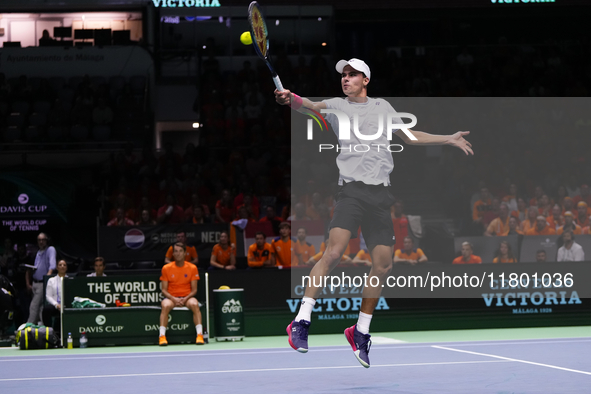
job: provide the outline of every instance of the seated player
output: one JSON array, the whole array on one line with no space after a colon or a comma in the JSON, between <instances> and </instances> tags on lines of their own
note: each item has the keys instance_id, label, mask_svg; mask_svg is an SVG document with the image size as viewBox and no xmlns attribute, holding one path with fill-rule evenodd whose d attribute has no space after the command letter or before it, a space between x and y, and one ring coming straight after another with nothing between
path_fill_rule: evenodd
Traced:
<instances>
[{"instance_id":1,"label":"seated player","mask_svg":"<svg viewBox=\"0 0 591 394\"><path fill-rule=\"evenodd\" d=\"M186 241L187 241L185 231L181 231L177 233L177 238L176 242L185 245L186 252L185 261L189 262L195 265L199 264L198 263L198 257L196 249L194 246L187 246ZM174 258L173 255L173 246L170 246L165 256L165 264L172 262Z\"/></svg>"},{"instance_id":2,"label":"seated player","mask_svg":"<svg viewBox=\"0 0 591 394\"><path fill-rule=\"evenodd\" d=\"M369 266L372 266L372 261L371 256L367 249L360 249L359 251L352 260L352 264L361 264Z\"/></svg>"},{"instance_id":3,"label":"seated player","mask_svg":"<svg viewBox=\"0 0 591 394\"><path fill-rule=\"evenodd\" d=\"M87 275L87 277L106 277L106 274L104 274L105 266L104 259L101 257L96 257L94 261L94 272Z\"/></svg>"},{"instance_id":4,"label":"seated player","mask_svg":"<svg viewBox=\"0 0 591 394\"><path fill-rule=\"evenodd\" d=\"M270 244L266 242L266 235L262 232L257 232L255 235L255 243L251 245L248 250L247 261L248 259L248 266L251 268L275 267L275 258L273 248Z\"/></svg>"},{"instance_id":5,"label":"seated player","mask_svg":"<svg viewBox=\"0 0 591 394\"><path fill-rule=\"evenodd\" d=\"M506 241L502 241L497 252L496 251L496 256L493 260L493 263L517 263L517 260L513 254L510 244Z\"/></svg>"},{"instance_id":6,"label":"seated player","mask_svg":"<svg viewBox=\"0 0 591 394\"><path fill-rule=\"evenodd\" d=\"M303 265L308 264L310 258L316 254L314 245L311 244L306 241L307 231L303 226L297 230L297 240L294 246L295 261L292 261L292 265Z\"/></svg>"},{"instance_id":7,"label":"seated player","mask_svg":"<svg viewBox=\"0 0 591 394\"><path fill-rule=\"evenodd\" d=\"M293 243L291 239L291 225L287 222L282 222L279 227L280 237L275 238L272 242L272 246L274 254L276 258L276 265L282 267L291 267L292 262L295 258Z\"/></svg>"},{"instance_id":8,"label":"seated player","mask_svg":"<svg viewBox=\"0 0 591 394\"><path fill-rule=\"evenodd\" d=\"M394 263L403 263L410 264L414 265L420 262L426 262L428 261L427 257L421 249L419 248L414 249L414 242L412 238L408 236L404 238L403 245L404 245L403 249L396 250L393 260Z\"/></svg>"},{"instance_id":9,"label":"seated player","mask_svg":"<svg viewBox=\"0 0 591 394\"><path fill-rule=\"evenodd\" d=\"M461 255L453 260L452 264L481 264L482 260L480 257L473 254L473 245L469 242L463 242L461 250Z\"/></svg>"},{"instance_id":10,"label":"seated player","mask_svg":"<svg viewBox=\"0 0 591 394\"><path fill-rule=\"evenodd\" d=\"M66 274L68 268L65 260L60 260L57 264L57 275L48 280L46 288L46 297L47 305L43 308L42 315L43 324L48 327L52 327L56 336L60 336L61 320L60 312L61 308L61 294L63 278L68 276ZM53 324L51 324L53 317L55 317Z\"/></svg>"},{"instance_id":11,"label":"seated player","mask_svg":"<svg viewBox=\"0 0 591 394\"><path fill-rule=\"evenodd\" d=\"M229 239L229 235L227 231L223 231L220 235L220 242L214 246L212 250L210 262L210 266L218 269L231 270L236 270L236 248L234 243L230 244Z\"/></svg>"},{"instance_id":12,"label":"seated player","mask_svg":"<svg viewBox=\"0 0 591 394\"><path fill-rule=\"evenodd\" d=\"M536 222L536 226L532 228L525 233L526 236L537 235L553 235L557 232L547 224L546 217L540 214L537 218Z\"/></svg>"},{"instance_id":13,"label":"seated player","mask_svg":"<svg viewBox=\"0 0 591 394\"><path fill-rule=\"evenodd\" d=\"M166 332L170 311L176 307L186 307L193 312L193 319L197 332L196 345L204 345L203 331L201 322L202 318L199 306L198 300L194 297L197 292L197 281L200 279L196 265L185 262L186 246L182 243L178 242L173 245L173 253L174 261L165 265L162 269L161 282L162 293L165 297L161 303L160 327L159 346L166 346L168 343L166 337Z\"/></svg>"}]
</instances>

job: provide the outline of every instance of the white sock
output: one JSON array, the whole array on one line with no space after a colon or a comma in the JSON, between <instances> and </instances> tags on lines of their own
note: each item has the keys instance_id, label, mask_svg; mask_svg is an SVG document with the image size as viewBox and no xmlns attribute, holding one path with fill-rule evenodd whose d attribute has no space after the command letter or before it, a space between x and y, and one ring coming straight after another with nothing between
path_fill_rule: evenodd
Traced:
<instances>
[{"instance_id":1,"label":"white sock","mask_svg":"<svg viewBox=\"0 0 591 394\"><path fill-rule=\"evenodd\" d=\"M202 324L199 324L195 326L196 328L197 335L202 334L203 334L203 331Z\"/></svg>"},{"instance_id":2,"label":"white sock","mask_svg":"<svg viewBox=\"0 0 591 394\"><path fill-rule=\"evenodd\" d=\"M311 313L316 301L312 298L304 296L301 302L301 303L298 315L296 316L295 321L298 322L301 320L305 320L309 322L311 322Z\"/></svg>"},{"instance_id":3,"label":"white sock","mask_svg":"<svg viewBox=\"0 0 591 394\"><path fill-rule=\"evenodd\" d=\"M160 336L165 336L166 332L166 327L164 326L160 326Z\"/></svg>"},{"instance_id":4,"label":"white sock","mask_svg":"<svg viewBox=\"0 0 591 394\"><path fill-rule=\"evenodd\" d=\"M357 330L363 334L368 334L372 317L372 315L366 314L362 312L360 312L357 324Z\"/></svg>"}]
</instances>

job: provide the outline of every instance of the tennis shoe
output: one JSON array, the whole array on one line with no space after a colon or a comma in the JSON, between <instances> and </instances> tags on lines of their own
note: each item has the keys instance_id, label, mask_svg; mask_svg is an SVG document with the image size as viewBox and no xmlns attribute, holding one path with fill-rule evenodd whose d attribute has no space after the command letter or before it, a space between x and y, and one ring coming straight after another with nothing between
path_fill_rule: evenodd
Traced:
<instances>
[{"instance_id":1,"label":"tennis shoe","mask_svg":"<svg viewBox=\"0 0 591 394\"><path fill-rule=\"evenodd\" d=\"M196 340L196 344L199 345L204 345L205 341L204 343L204 338L202 334L198 334Z\"/></svg>"},{"instance_id":2,"label":"tennis shoe","mask_svg":"<svg viewBox=\"0 0 591 394\"><path fill-rule=\"evenodd\" d=\"M354 324L352 327L345 329L344 333L348 341L351 346L358 361L366 368L370 368L370 363L368 355L371 345L370 335L360 333Z\"/></svg>"},{"instance_id":3,"label":"tennis shoe","mask_svg":"<svg viewBox=\"0 0 591 394\"><path fill-rule=\"evenodd\" d=\"M166 336L163 335L159 337L159 346L167 346L168 344L166 337Z\"/></svg>"},{"instance_id":4,"label":"tennis shoe","mask_svg":"<svg viewBox=\"0 0 591 394\"><path fill-rule=\"evenodd\" d=\"M297 351L301 353L308 353L308 332L311 322L302 319L299 322L293 321L287 326L286 331L288 335L288 340L291 347Z\"/></svg>"}]
</instances>

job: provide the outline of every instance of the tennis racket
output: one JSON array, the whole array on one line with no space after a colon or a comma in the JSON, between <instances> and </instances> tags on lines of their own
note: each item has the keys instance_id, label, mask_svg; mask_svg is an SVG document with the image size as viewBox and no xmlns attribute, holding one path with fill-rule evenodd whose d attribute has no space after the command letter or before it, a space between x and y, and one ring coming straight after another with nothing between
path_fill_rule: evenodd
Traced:
<instances>
[{"instance_id":1,"label":"tennis racket","mask_svg":"<svg viewBox=\"0 0 591 394\"><path fill-rule=\"evenodd\" d=\"M256 0L250 3L248 10L248 17L254 49L259 57L264 60L272 75L275 84L278 91L283 91L284 89L280 80L270 61L269 54L269 46L267 26L259 5Z\"/></svg>"}]
</instances>

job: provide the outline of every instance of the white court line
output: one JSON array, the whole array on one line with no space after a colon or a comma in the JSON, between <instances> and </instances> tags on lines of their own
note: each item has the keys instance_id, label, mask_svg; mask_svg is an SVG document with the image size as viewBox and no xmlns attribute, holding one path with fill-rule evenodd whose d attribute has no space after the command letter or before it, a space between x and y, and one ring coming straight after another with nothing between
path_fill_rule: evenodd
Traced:
<instances>
[{"instance_id":1,"label":"white court line","mask_svg":"<svg viewBox=\"0 0 591 394\"><path fill-rule=\"evenodd\" d=\"M273 350L259 350L245 349L246 351L231 351L223 349L202 351L188 350L183 350L158 353L126 353L130 355L124 355L108 356L116 353L97 353L86 355L73 356L63 355L39 355L38 359L32 356L20 356L0 358L0 362L16 362L57 361L84 360L105 359L103 360L118 359L150 358L171 357L202 357L234 355L272 354L293 353L293 350L280 350L280 347ZM445 343L446 345L463 346L515 345L542 344L591 342L591 339L571 340L554 340L551 338L547 340L524 340L520 342L515 341L509 342L497 342L493 341L481 342L475 342ZM409 345L387 346L377 346L373 348L374 351L381 350L421 348L431 348L435 346L429 344L419 345L407 344ZM342 345L335 345L334 347L322 348L312 348L311 353L323 352L350 351L350 346Z\"/></svg>"},{"instance_id":2,"label":"white court line","mask_svg":"<svg viewBox=\"0 0 591 394\"><path fill-rule=\"evenodd\" d=\"M571 372L579 373L582 374L591 375L591 372L581 371L552 365L548 364L539 363L523 360L493 355L463 350L450 348L447 347L434 345L432 347L440 349L458 352L495 358L502 360L508 361L517 362L539 366L555 369Z\"/></svg>"},{"instance_id":3,"label":"white court line","mask_svg":"<svg viewBox=\"0 0 591 394\"><path fill-rule=\"evenodd\" d=\"M280 368L258 369L228 370L202 371L178 372L156 373L130 374L108 375L67 376L55 377L32 377L18 378L0 379L0 382L17 381L48 380L71 379L109 378L124 377L166 376L181 375L215 374L220 373L226 374L231 373L273 372L302 370L349 369L353 368L360 369L359 365L353 366L334 366L318 367ZM389 367L420 366L445 365L468 364L511 362L507 360L492 360L490 361L478 361L446 362L418 363L398 364L373 365L372 368Z\"/></svg>"}]
</instances>

